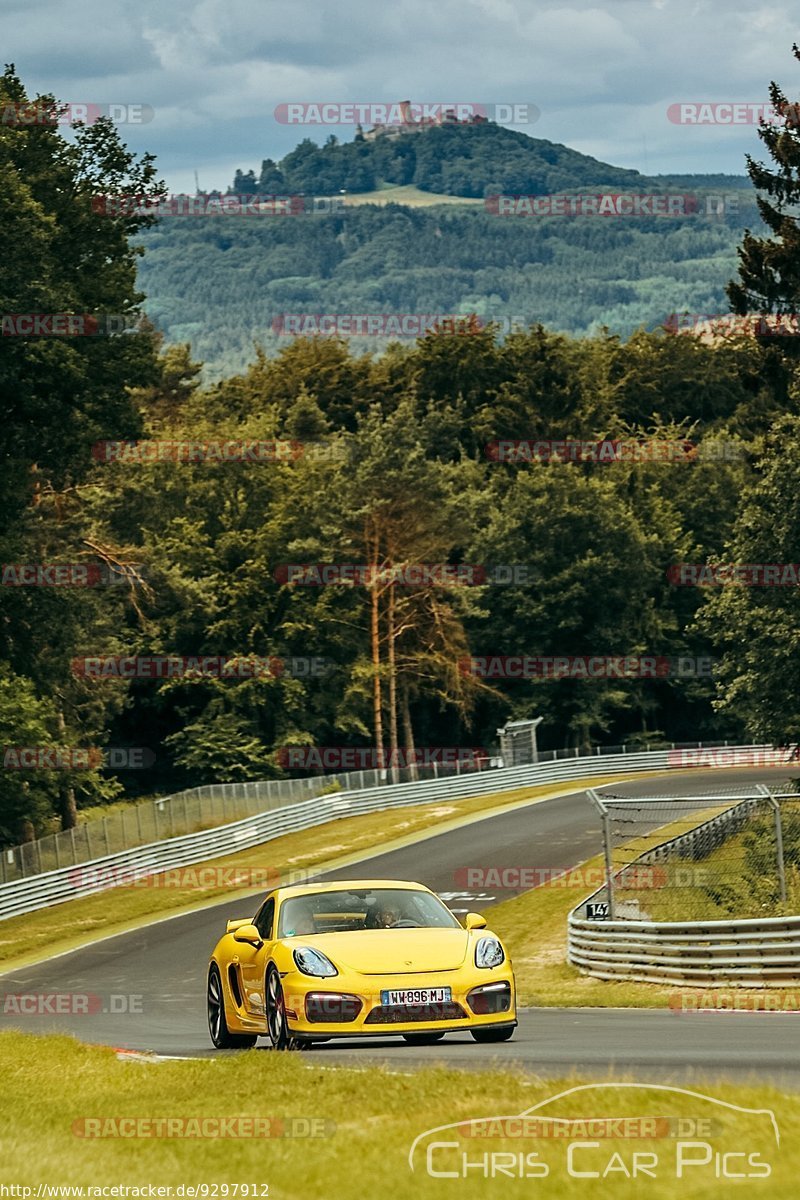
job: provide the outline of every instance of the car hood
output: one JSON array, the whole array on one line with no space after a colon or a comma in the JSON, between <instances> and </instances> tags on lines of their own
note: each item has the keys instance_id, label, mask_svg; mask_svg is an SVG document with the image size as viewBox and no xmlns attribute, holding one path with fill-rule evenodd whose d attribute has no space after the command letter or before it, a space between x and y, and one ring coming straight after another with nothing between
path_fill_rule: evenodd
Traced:
<instances>
[{"instance_id":1,"label":"car hood","mask_svg":"<svg viewBox=\"0 0 800 1200\"><path fill-rule=\"evenodd\" d=\"M365 975L408 974L455 970L462 966L468 951L470 938L468 931L452 928L418 929L399 929L363 930L295 938L286 942L287 946L309 945L318 949L328 956L338 968L353 970Z\"/></svg>"}]
</instances>

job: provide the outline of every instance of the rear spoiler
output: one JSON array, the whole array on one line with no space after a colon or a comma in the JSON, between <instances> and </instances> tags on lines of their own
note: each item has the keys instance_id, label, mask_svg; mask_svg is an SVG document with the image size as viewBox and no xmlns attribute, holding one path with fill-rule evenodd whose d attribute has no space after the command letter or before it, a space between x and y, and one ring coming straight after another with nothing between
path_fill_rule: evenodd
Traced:
<instances>
[{"instance_id":1,"label":"rear spoiler","mask_svg":"<svg viewBox=\"0 0 800 1200\"><path fill-rule=\"evenodd\" d=\"M226 926L226 933L232 932L238 928L248 924L252 924L252 918L243 918L245 919L228 920Z\"/></svg>"}]
</instances>

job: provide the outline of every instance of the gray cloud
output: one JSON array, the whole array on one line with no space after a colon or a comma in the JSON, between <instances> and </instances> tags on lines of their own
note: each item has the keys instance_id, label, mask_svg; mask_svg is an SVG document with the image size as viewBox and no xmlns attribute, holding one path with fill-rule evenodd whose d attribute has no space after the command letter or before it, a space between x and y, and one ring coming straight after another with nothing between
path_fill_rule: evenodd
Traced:
<instances>
[{"instance_id":1,"label":"gray cloud","mask_svg":"<svg viewBox=\"0 0 800 1200\"><path fill-rule=\"evenodd\" d=\"M152 150L171 189L190 188L196 166L204 186L226 186L235 166L257 167L263 157L281 157L305 135L321 141L329 130L281 126L272 118L276 105L289 101L415 101L534 102L542 112L540 122L525 130L616 163L656 173L699 170L744 172L744 152L760 153L755 126L693 128L669 123L666 108L679 101L763 101L772 77L796 95L800 78L789 50L796 34L792 14L779 8L759 11L747 0L613 0L531 4L528 0L404 0L404 4L375 5L373 0L292 0L185 0L169 7L160 0L140 0L134 7L120 0L91 0L67 8L52 0L5 0L4 50L31 91L51 91L68 101L147 103L156 108L156 119L145 127L124 126L123 137L136 151ZM332 131L348 139L353 129L340 127Z\"/></svg>"}]
</instances>

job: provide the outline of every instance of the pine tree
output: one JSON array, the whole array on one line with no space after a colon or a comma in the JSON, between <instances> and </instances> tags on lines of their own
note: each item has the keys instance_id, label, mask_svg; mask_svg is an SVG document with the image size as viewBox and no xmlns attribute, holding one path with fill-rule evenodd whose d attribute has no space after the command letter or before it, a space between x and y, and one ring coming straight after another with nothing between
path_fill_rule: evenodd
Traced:
<instances>
[{"instance_id":1,"label":"pine tree","mask_svg":"<svg viewBox=\"0 0 800 1200\"><path fill-rule=\"evenodd\" d=\"M739 252L739 281L731 281L726 288L734 312L742 316L752 312L784 314L796 313L800 308L800 230L797 217L790 213L800 202L800 125L797 105L791 105L777 83L771 82L768 93L775 112L781 116L783 123L773 124L761 121L759 136L766 147L777 169L773 169L747 155L748 174L759 194L757 198L758 209L772 236L758 237L746 230ZM800 49L794 43L793 55L800 62Z\"/></svg>"}]
</instances>

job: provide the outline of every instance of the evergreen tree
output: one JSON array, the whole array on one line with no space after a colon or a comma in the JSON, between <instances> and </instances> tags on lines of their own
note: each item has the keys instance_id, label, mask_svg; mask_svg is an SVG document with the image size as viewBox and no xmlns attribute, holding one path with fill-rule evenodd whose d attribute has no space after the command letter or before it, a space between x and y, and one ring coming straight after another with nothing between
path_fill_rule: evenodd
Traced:
<instances>
[{"instance_id":1,"label":"evergreen tree","mask_svg":"<svg viewBox=\"0 0 800 1200\"><path fill-rule=\"evenodd\" d=\"M757 203L760 214L772 236L758 237L746 230L739 252L739 281L731 281L726 289L734 311L741 316L750 313L797 313L800 308L800 227L795 212L800 199L800 132L796 105L791 105L777 84L773 81L768 88L774 110L784 118L781 124L760 123L759 135L775 165L771 168L747 155L748 174L758 192ZM794 57L800 62L800 50L796 43L793 47Z\"/></svg>"}]
</instances>

